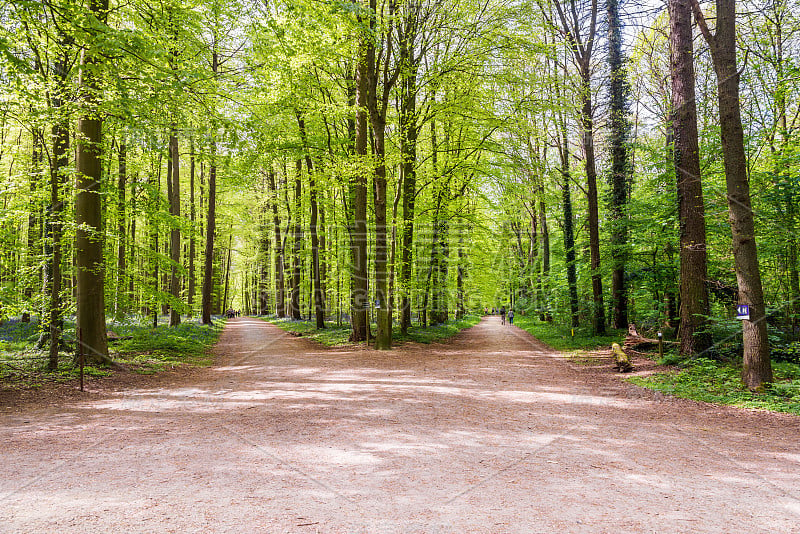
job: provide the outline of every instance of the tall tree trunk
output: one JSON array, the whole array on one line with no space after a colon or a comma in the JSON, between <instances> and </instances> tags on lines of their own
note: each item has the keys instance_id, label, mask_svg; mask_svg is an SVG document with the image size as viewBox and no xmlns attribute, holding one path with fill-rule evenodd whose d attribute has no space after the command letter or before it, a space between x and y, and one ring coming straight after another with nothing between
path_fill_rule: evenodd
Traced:
<instances>
[{"instance_id":1,"label":"tall tree trunk","mask_svg":"<svg viewBox=\"0 0 800 534\"><path fill-rule=\"evenodd\" d=\"M193 137L190 141L190 179L189 183L190 191L190 200L189 204L190 212L190 226L191 230L189 242L188 261L188 278L187 313L191 318L194 314L194 302L196 290L195 258L196 254L196 230L195 226L196 218L195 195L195 175L196 167L194 145Z\"/></svg>"},{"instance_id":2,"label":"tall tree trunk","mask_svg":"<svg viewBox=\"0 0 800 534\"><path fill-rule=\"evenodd\" d=\"M459 234L457 254L458 254L458 262L456 280L456 295L457 299L456 310L456 319L461 320L466 313L465 293L464 284L466 277L466 265L464 247L464 233L462 228L459 228Z\"/></svg>"},{"instance_id":3,"label":"tall tree trunk","mask_svg":"<svg viewBox=\"0 0 800 534\"><path fill-rule=\"evenodd\" d=\"M759 388L773 380L762 284L760 273L750 192L739 96L739 73L736 62L736 0L716 0L716 33L712 35L706 24L698 3L694 0L692 4L698 24L709 45L718 82L718 95L721 135L733 245L734 263L738 284L739 304L749 305L750 318L743 321L743 340L744 346L742 378L745 385L752 390Z\"/></svg>"},{"instance_id":4,"label":"tall tree trunk","mask_svg":"<svg viewBox=\"0 0 800 534\"><path fill-rule=\"evenodd\" d=\"M317 200L318 205L319 223L318 231L319 241L319 268L320 284L323 306L323 310L330 314L330 305L328 289L328 261L327 257L328 253L326 242L327 231L325 215L325 200L324 190L319 190L319 196Z\"/></svg>"},{"instance_id":5,"label":"tall tree trunk","mask_svg":"<svg viewBox=\"0 0 800 534\"><path fill-rule=\"evenodd\" d=\"M278 193L275 180L275 174L271 169L268 174L269 185L271 193L271 197L270 202L272 207L274 231L275 267L276 309L275 309L277 317L281 318L285 317L285 292L284 271L283 267L284 263L284 247L281 238L281 234L280 221L278 209Z\"/></svg>"},{"instance_id":6,"label":"tall tree trunk","mask_svg":"<svg viewBox=\"0 0 800 534\"><path fill-rule=\"evenodd\" d=\"M596 178L596 164L594 147L593 114L591 83L592 53L595 42L595 34L597 27L597 0L590 0L589 7L588 20L583 21L579 18L575 0L570 0L569 4L565 6L558 2L554 3L562 28L570 45L575 61L578 66L581 80L580 91L580 118L587 184L588 218L591 275L593 298L593 329L596 334L603 334L605 330L605 312L603 303L602 280L600 270L600 250L598 202Z\"/></svg>"},{"instance_id":7,"label":"tall tree trunk","mask_svg":"<svg viewBox=\"0 0 800 534\"><path fill-rule=\"evenodd\" d=\"M151 217L149 221L149 228L151 249L150 254L152 265L152 281L151 296L148 300L148 311L153 317L153 327L158 327L158 315L160 284L160 244L159 235L160 225L157 218ZM149 183L150 187L148 193L149 213L153 214L158 213L161 209L161 200L160 189L161 157L159 154L158 163L155 169L150 172Z\"/></svg>"},{"instance_id":8,"label":"tall tree trunk","mask_svg":"<svg viewBox=\"0 0 800 534\"><path fill-rule=\"evenodd\" d=\"M399 120L402 182L402 206L403 210L400 281L401 305L401 332L406 335L411 324L411 308L412 304L411 291L411 281L413 260L414 222L415 210L416 188L417 142L419 131L417 115L417 73L420 60L415 56L414 49L417 32L416 14L408 8L408 15L405 20L404 33L399 43L401 69L401 100Z\"/></svg>"},{"instance_id":9,"label":"tall tree trunk","mask_svg":"<svg viewBox=\"0 0 800 534\"><path fill-rule=\"evenodd\" d=\"M695 80L691 16L691 0L669 0L668 5L670 16L670 52L674 149L674 156L678 194L680 230L680 300L681 304L680 353L686 355L703 354L711 348L712 340L707 328L709 305L706 285L707 273L706 232L699 155L695 93Z\"/></svg>"},{"instance_id":10,"label":"tall tree trunk","mask_svg":"<svg viewBox=\"0 0 800 534\"><path fill-rule=\"evenodd\" d=\"M786 64L784 27L789 10L785 0L780 0L772 4L768 19L774 26L772 37L776 75L774 98L776 114L776 131L777 147L773 147L775 185L779 191L783 191L782 199L784 215L782 225L786 232L786 262L788 270L788 294L786 311L788 320L792 327L792 331L796 334L800 315L800 274L798 270L797 209L795 198L795 189L792 185L791 161L792 157L790 151L793 136L788 127L787 114L787 91L794 81L791 75L792 69Z\"/></svg>"},{"instance_id":11,"label":"tall tree trunk","mask_svg":"<svg viewBox=\"0 0 800 534\"><path fill-rule=\"evenodd\" d=\"M312 259L311 265L312 271L314 312L315 312L316 328L325 329L324 318L325 314L324 295L321 283L320 264L320 253L318 227L318 209L316 185L312 160L310 155L304 118L300 111L296 111L300 135L303 146L307 172L309 177L310 231L311 236Z\"/></svg>"},{"instance_id":12,"label":"tall tree trunk","mask_svg":"<svg viewBox=\"0 0 800 534\"><path fill-rule=\"evenodd\" d=\"M46 209L44 248L45 263L42 278L43 292L49 297L47 311L44 315L48 330L47 335L42 336L38 345L42 346L49 341L48 370L54 370L58 367L59 351L63 326L63 304L61 296L62 285L63 227L63 189L66 183L66 175L69 162L70 134L69 119L64 110L64 100L70 55L67 50L62 50L55 60L53 70L55 85L51 102L53 113L56 118L51 130L52 152L49 181L50 191L49 204ZM70 41L68 37L61 35L61 46L66 47Z\"/></svg>"},{"instance_id":13,"label":"tall tree trunk","mask_svg":"<svg viewBox=\"0 0 800 534\"><path fill-rule=\"evenodd\" d=\"M292 286L290 298L290 312L292 319L297 320L302 319L302 312L300 299L301 269L302 260L301 255L303 236L301 222L302 192L302 183L301 179L302 171L302 160L298 159L296 162L296 167L294 187L294 200L293 215L294 219L293 232L292 262Z\"/></svg>"},{"instance_id":14,"label":"tall tree trunk","mask_svg":"<svg viewBox=\"0 0 800 534\"><path fill-rule=\"evenodd\" d=\"M259 216L260 220L259 229L260 236L258 253L256 261L256 273L253 275L255 279L254 288L256 308L259 315L265 315L269 314L269 290L270 268L271 258L269 224L269 204L264 204L262 213ZM245 291L244 294L249 296L249 291ZM247 309L249 310L250 306L248 301Z\"/></svg>"},{"instance_id":15,"label":"tall tree trunk","mask_svg":"<svg viewBox=\"0 0 800 534\"><path fill-rule=\"evenodd\" d=\"M374 194L375 222L375 279L376 313L377 328L375 344L375 348L381 350L387 350L391 348L392 337L391 326L392 315L388 287L389 274L387 232L387 186L385 157L385 122L380 118L373 118L372 122L375 139L375 156L377 160L373 182Z\"/></svg>"},{"instance_id":16,"label":"tall tree trunk","mask_svg":"<svg viewBox=\"0 0 800 534\"><path fill-rule=\"evenodd\" d=\"M43 165L43 151L44 133L42 129L35 126L32 130L32 142L31 163L29 179L29 190L30 194L27 230L26 235L26 248L25 263L28 270L25 276L25 286L24 290L25 302L25 308L21 317L21 322L28 323L31 319L31 300L36 282L36 265L39 253L38 249L41 238L41 200L39 189L42 181Z\"/></svg>"},{"instance_id":17,"label":"tall tree trunk","mask_svg":"<svg viewBox=\"0 0 800 534\"><path fill-rule=\"evenodd\" d=\"M673 266L673 261L674 247L672 242L668 242L665 251L668 260L669 274L665 289L666 309L667 322L669 327L673 329L678 333L680 326L680 311L678 299L680 284L677 274ZM664 163L669 175L672 176L675 172L674 142L673 127L671 120L668 120L666 125L665 146L666 161Z\"/></svg>"},{"instance_id":18,"label":"tall tree trunk","mask_svg":"<svg viewBox=\"0 0 800 534\"><path fill-rule=\"evenodd\" d=\"M129 304L127 309L134 310L138 304L135 294L134 278L133 274L136 270L137 263L136 248L137 243L136 238L137 227L136 223L137 217L137 201L139 192L137 190L138 177L135 173L131 181L130 222L130 232L128 242L128 246L129 250L128 254L130 267L132 272L127 278L127 296Z\"/></svg>"},{"instance_id":19,"label":"tall tree trunk","mask_svg":"<svg viewBox=\"0 0 800 534\"><path fill-rule=\"evenodd\" d=\"M618 0L606 0L609 39L608 60L610 71L609 97L610 103L611 127L610 139L611 145L611 195L610 210L613 223L611 241L612 271L612 299L614 327L620 329L628 328L628 292L625 277L628 235L627 210L631 179L631 167L629 153L630 125L627 117L629 88L622 49L621 22Z\"/></svg>"},{"instance_id":20,"label":"tall tree trunk","mask_svg":"<svg viewBox=\"0 0 800 534\"><path fill-rule=\"evenodd\" d=\"M105 266L103 254L102 223L102 170L101 166L102 120L99 115L97 95L100 85L98 70L102 65L102 56L91 47L82 53L81 72L81 84L84 106L83 115L78 122L79 137L76 154L76 189L75 208L76 224L77 300L77 329L81 352L88 363L109 363L106 332L104 282ZM108 12L108 0L90 0L89 7L94 18L103 26Z\"/></svg>"},{"instance_id":21,"label":"tall tree trunk","mask_svg":"<svg viewBox=\"0 0 800 534\"><path fill-rule=\"evenodd\" d=\"M116 289L115 312L118 320L124 316L128 305L126 292L127 288L126 278L127 274L126 258L127 246L126 240L127 236L126 206L127 172L127 146L124 139L120 141L118 155L117 209L118 237L117 264L117 280Z\"/></svg>"},{"instance_id":22,"label":"tall tree trunk","mask_svg":"<svg viewBox=\"0 0 800 534\"><path fill-rule=\"evenodd\" d=\"M585 160L585 169L587 181L588 220L591 276L593 297L593 330L595 334L602 336L605 332L605 313L603 300L602 279L600 271L600 245L598 200L593 133L593 109L592 105L589 68L588 63L582 72L581 109L582 140Z\"/></svg>"},{"instance_id":23,"label":"tall tree trunk","mask_svg":"<svg viewBox=\"0 0 800 534\"><path fill-rule=\"evenodd\" d=\"M547 219L543 180L540 178L538 191L539 195L538 210L538 216L541 235L542 261L541 282L543 301L542 311L540 315L540 320L549 322L552 321L550 298L550 241L548 221Z\"/></svg>"},{"instance_id":24,"label":"tall tree trunk","mask_svg":"<svg viewBox=\"0 0 800 534\"><path fill-rule=\"evenodd\" d=\"M562 114L560 118L559 150L561 165L560 169L562 180L562 206L564 225L563 231L568 290L569 296L571 324L573 328L579 326L579 312L577 288L576 257L574 235L574 226L571 193L569 158L569 149L565 119Z\"/></svg>"},{"instance_id":25,"label":"tall tree trunk","mask_svg":"<svg viewBox=\"0 0 800 534\"><path fill-rule=\"evenodd\" d=\"M173 125L170 137L169 144L170 159L168 164L172 167L169 204L170 214L172 218L170 232L170 255L171 265L170 292L172 299L170 307L170 327L180 324L181 319L178 307L180 300L180 279L179 272L181 247L180 230L177 224L180 217L180 160L178 139L177 134Z\"/></svg>"},{"instance_id":26,"label":"tall tree trunk","mask_svg":"<svg viewBox=\"0 0 800 534\"><path fill-rule=\"evenodd\" d=\"M216 181L217 169L216 154L217 150L216 143L216 125L212 122L211 138L209 143L210 159L207 198L206 236L204 266L204 276L202 292L202 323L208 325L212 324L211 315L213 303L212 296L214 288L214 268L215 248L214 244L216 223ZM216 39L215 35L212 53L212 73L216 77L219 67L219 63Z\"/></svg>"},{"instance_id":27,"label":"tall tree trunk","mask_svg":"<svg viewBox=\"0 0 800 534\"><path fill-rule=\"evenodd\" d=\"M352 210L353 214L351 236L351 258L352 270L351 274L352 330L350 341L357 342L367 340L369 335L368 310L369 305L368 286L367 197L367 177L366 170L359 168L353 180L353 193ZM372 36L366 31L362 31L359 36L359 41L355 80L356 96L355 145L355 157L366 163L368 134L368 122L367 99L369 90L368 67L368 53Z\"/></svg>"},{"instance_id":28,"label":"tall tree trunk","mask_svg":"<svg viewBox=\"0 0 800 534\"><path fill-rule=\"evenodd\" d=\"M232 242L233 236L231 230L231 234L229 237L229 243L227 249L227 256L225 264L224 290L220 309L224 312L232 307L229 301L229 287L231 267L232 257Z\"/></svg>"}]
</instances>

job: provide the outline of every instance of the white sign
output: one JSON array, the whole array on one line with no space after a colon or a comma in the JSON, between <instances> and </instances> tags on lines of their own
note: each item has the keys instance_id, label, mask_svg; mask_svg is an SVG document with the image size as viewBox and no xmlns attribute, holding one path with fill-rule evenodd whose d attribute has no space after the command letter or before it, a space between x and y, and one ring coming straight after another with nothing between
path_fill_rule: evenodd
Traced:
<instances>
[{"instance_id":1,"label":"white sign","mask_svg":"<svg viewBox=\"0 0 800 534\"><path fill-rule=\"evenodd\" d=\"M742 320L750 320L750 314L749 305L742 304L737 306L737 319Z\"/></svg>"}]
</instances>

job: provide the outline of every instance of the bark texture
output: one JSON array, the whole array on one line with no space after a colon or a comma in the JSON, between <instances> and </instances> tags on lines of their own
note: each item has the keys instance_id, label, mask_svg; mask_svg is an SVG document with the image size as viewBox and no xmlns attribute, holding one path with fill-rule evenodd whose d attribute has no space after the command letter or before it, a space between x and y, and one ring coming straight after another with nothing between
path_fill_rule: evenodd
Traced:
<instances>
[{"instance_id":1,"label":"bark texture","mask_svg":"<svg viewBox=\"0 0 800 534\"><path fill-rule=\"evenodd\" d=\"M686 355L698 355L707 353L712 345L711 337L706 328L709 311L708 295L706 286L707 264L705 215L699 156L696 109L691 16L691 0L669 0L668 6L670 14L670 52L674 149L673 148L679 206L680 260L680 353Z\"/></svg>"},{"instance_id":2,"label":"bark texture","mask_svg":"<svg viewBox=\"0 0 800 534\"><path fill-rule=\"evenodd\" d=\"M739 72L736 65L735 0L716 0L717 17L716 31L713 35L707 26L697 1L693 0L694 13L703 34L709 45L718 82L718 98L722 144L735 268L738 286L739 304L747 304L750 308L750 320L743 320L743 342L744 346L742 379L748 388L756 389L773 380L762 284L760 273L750 192L739 96Z\"/></svg>"},{"instance_id":3,"label":"bark texture","mask_svg":"<svg viewBox=\"0 0 800 534\"><path fill-rule=\"evenodd\" d=\"M88 48L83 53L81 65L81 81L84 109L78 124L79 134L76 153L76 196L75 200L76 234L75 248L77 275L77 335L79 342L79 354L83 353L86 363L109 363L105 318L105 296L104 292L105 264L103 254L102 221L102 171L101 162L102 122L98 110L98 97L100 82L97 72L102 63L102 57L96 49ZM92 15L103 25L108 11L108 0L91 0L89 5Z\"/></svg>"}]
</instances>

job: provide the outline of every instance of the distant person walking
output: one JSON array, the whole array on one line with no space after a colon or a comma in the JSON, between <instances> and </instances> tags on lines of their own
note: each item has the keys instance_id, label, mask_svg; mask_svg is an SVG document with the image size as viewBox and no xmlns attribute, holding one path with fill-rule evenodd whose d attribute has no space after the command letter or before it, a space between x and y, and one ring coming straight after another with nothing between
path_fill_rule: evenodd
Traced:
<instances>
[{"instance_id":1,"label":"distant person walking","mask_svg":"<svg viewBox=\"0 0 800 534\"><path fill-rule=\"evenodd\" d=\"M506 311L505 306L501 306L499 313L501 318L501 324L505 324L506 315Z\"/></svg>"},{"instance_id":2,"label":"distant person walking","mask_svg":"<svg viewBox=\"0 0 800 534\"><path fill-rule=\"evenodd\" d=\"M514 323L514 313L513 309L510 309L508 312L508 316L509 324L513 325Z\"/></svg>"}]
</instances>

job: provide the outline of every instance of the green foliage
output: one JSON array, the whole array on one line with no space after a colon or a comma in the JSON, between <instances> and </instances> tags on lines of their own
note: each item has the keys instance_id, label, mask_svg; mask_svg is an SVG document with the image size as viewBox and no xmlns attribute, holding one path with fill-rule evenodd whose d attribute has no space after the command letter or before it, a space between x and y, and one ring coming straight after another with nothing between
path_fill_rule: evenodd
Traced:
<instances>
[{"instance_id":1,"label":"green foliage","mask_svg":"<svg viewBox=\"0 0 800 534\"><path fill-rule=\"evenodd\" d=\"M800 415L800 365L786 363L778 363L773 366L775 381L762 392L752 392L746 389L741 380L741 370L739 366L703 358L687 361L684 368L679 371L654 374L648 377L632 377L627 380L637 385L679 397L706 402L789 413Z\"/></svg>"},{"instance_id":2,"label":"green foliage","mask_svg":"<svg viewBox=\"0 0 800 534\"><path fill-rule=\"evenodd\" d=\"M796 341L786 343L782 343L773 341L772 346L771 355L774 361L781 362L786 362L800 365L800 342Z\"/></svg>"},{"instance_id":3,"label":"green foliage","mask_svg":"<svg viewBox=\"0 0 800 534\"><path fill-rule=\"evenodd\" d=\"M609 330L609 334L602 336L597 336L593 334L590 327L583 327L573 329L566 325L544 322L529 316L522 316L516 315L515 324L540 340L557 350L564 351L594 349L602 347L608 347L614 342L619 342L626 334L622 331Z\"/></svg>"}]
</instances>

